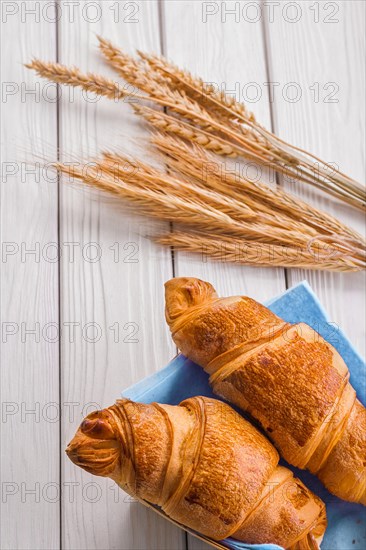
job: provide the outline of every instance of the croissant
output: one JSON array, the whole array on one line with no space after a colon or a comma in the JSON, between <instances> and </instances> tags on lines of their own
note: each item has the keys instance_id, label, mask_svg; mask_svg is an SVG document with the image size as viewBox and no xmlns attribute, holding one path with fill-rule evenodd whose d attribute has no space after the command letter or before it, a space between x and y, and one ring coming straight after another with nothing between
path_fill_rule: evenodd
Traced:
<instances>
[{"instance_id":1,"label":"croissant","mask_svg":"<svg viewBox=\"0 0 366 550\"><path fill-rule=\"evenodd\" d=\"M230 537L250 543L273 542L290 549L318 549L326 527L326 516L324 503L307 489L287 468L278 466L279 456L272 444L254 427L226 404L220 401L203 397L193 397L176 406L157 404L141 404L125 399L106 409L92 413L85 418L66 451L72 461L92 474L110 477L126 492L160 507L172 519L215 540Z\"/></svg>"},{"instance_id":2,"label":"croissant","mask_svg":"<svg viewBox=\"0 0 366 550\"><path fill-rule=\"evenodd\" d=\"M203 367L210 376L210 382L214 392L247 412L258 421L285 459L291 464L315 473L330 492L345 500L366 504L366 418L364 406L357 400L355 391L349 382L349 370L338 352L309 326L303 323L290 325L253 299L242 296L219 298L211 284L194 278L176 278L166 282L166 318L172 333L173 340L184 355Z\"/></svg>"}]
</instances>

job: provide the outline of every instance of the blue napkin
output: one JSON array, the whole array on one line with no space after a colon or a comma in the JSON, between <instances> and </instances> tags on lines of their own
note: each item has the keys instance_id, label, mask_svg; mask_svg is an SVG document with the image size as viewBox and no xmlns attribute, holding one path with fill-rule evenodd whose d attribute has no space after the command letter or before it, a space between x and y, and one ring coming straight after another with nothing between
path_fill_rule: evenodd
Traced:
<instances>
[{"instance_id":1,"label":"blue napkin","mask_svg":"<svg viewBox=\"0 0 366 550\"><path fill-rule=\"evenodd\" d=\"M345 361L350 371L352 385L356 389L358 398L365 406L366 400L366 367L365 363L340 329L334 324L329 322L327 315L306 280L265 304L271 310L286 321L292 323L305 322L335 347ZM177 404L188 397L199 395L218 398L212 392L208 382L208 376L203 369L181 355L177 355L166 367L129 388L123 391L123 396L135 401L149 403L156 401L169 404ZM297 469L281 461L285 465L291 469L304 483L326 503L328 520L328 527L322 545L322 550L363 550L366 546L366 510L363 506L342 501L327 491L316 477L307 472ZM233 550L281 550L279 546L271 544L254 545L246 544L228 538L220 543Z\"/></svg>"}]
</instances>

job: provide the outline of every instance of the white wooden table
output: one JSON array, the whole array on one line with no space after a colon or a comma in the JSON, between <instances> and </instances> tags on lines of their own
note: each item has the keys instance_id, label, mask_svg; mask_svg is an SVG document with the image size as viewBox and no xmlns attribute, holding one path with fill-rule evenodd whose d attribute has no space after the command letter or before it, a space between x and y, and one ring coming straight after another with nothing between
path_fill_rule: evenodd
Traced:
<instances>
[{"instance_id":1,"label":"white wooden table","mask_svg":"<svg viewBox=\"0 0 366 550\"><path fill-rule=\"evenodd\" d=\"M116 490L111 481L90 476L66 459L63 450L83 416L96 407L111 405L123 389L165 365L175 353L164 319L163 282L175 275L199 276L212 282L221 294L245 293L263 302L306 277L336 323L340 326L363 355L365 344L365 274L346 275L278 269L262 269L203 262L198 258L181 253L173 255L144 238L150 227L145 220L130 218L91 194L59 185L40 165L33 172L34 154L54 160L58 147L61 160L90 155L104 146L120 144L124 150L138 152L146 131L127 105L89 98L63 88L57 102L54 88L25 69L22 64L35 56L110 74L96 48L96 34L101 34L131 52L136 48L166 54L169 58L247 100L261 122L289 140L338 165L357 180L364 181L365 161L365 2L360 0L325 2L282 2L125 1L2 1L2 153L1 217L2 240L1 287L2 315L1 376L2 408L1 436L2 484L1 549L196 549L205 547ZM292 188L313 203L334 214L358 230L364 232L362 215L294 184Z\"/></svg>"}]
</instances>

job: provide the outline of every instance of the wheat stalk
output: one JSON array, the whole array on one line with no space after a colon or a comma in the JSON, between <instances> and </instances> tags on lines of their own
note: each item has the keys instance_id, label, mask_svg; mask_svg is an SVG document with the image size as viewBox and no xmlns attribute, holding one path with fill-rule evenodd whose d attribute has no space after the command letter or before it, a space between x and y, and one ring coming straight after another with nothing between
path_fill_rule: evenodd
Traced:
<instances>
[{"instance_id":1,"label":"wheat stalk","mask_svg":"<svg viewBox=\"0 0 366 550\"><path fill-rule=\"evenodd\" d=\"M134 73L133 83L138 83L138 87L149 94L154 95L158 85L166 85L166 80L156 73L153 74L147 70L146 64L117 48L109 41L99 36L97 36L99 43L99 48L110 66L121 76L127 81L129 81L129 76Z\"/></svg>"},{"instance_id":2,"label":"wheat stalk","mask_svg":"<svg viewBox=\"0 0 366 550\"><path fill-rule=\"evenodd\" d=\"M242 153L239 147L234 145L222 138L213 136L209 133L174 117L170 116L163 112L157 111L148 107L136 104L132 106L136 114L141 116L155 128L160 131L170 133L178 136L190 142L195 143L216 154L233 158L239 157Z\"/></svg>"},{"instance_id":3,"label":"wheat stalk","mask_svg":"<svg viewBox=\"0 0 366 550\"><path fill-rule=\"evenodd\" d=\"M324 241L324 236L314 234L310 231L303 231L292 235L286 226L279 230L270 224L264 227L253 224L240 223L228 214L215 208L216 204L210 204L211 194L205 201L201 190L193 189L196 194L192 194L192 184L187 184L183 189L177 180L160 173L155 169L138 161L111 153L105 153L101 160L94 163L92 167L56 164L56 168L73 179L77 179L90 186L113 195L127 203L134 211L160 220L173 221L184 234L197 241L195 246L190 246L190 250L202 251L200 244L206 247L210 244L205 241L204 235L214 235L216 242L227 241L232 244L253 242L253 246L266 245L276 251L282 251L282 256L277 254L270 265L286 265L338 270L357 270L365 267L365 258L361 258L337 236L328 243ZM318 250L322 258L326 257L326 264L315 261L314 255L308 252L308 242ZM225 255L226 260L233 260L233 252ZM330 246L332 251L331 259L327 257ZM264 265L263 258L258 260L258 265ZM138 170L125 170L126 166L131 167ZM301 259L298 258L298 250L302 250ZM229 203L230 214L234 213ZM181 248L181 243L177 241L177 246ZM283 255L285 249L287 257Z\"/></svg>"},{"instance_id":4,"label":"wheat stalk","mask_svg":"<svg viewBox=\"0 0 366 550\"><path fill-rule=\"evenodd\" d=\"M170 80L171 83L182 88L188 93L192 94L195 99L204 101L214 112L219 114L229 120L233 120L240 119L244 121L255 121L254 113L248 110L245 105L236 101L234 97L226 95L223 91L219 91L211 84L207 84L201 78L195 77L188 71L180 69L175 65L171 63L163 57L138 51L138 55L150 65L155 71L160 73ZM111 45L113 49L119 49Z\"/></svg>"},{"instance_id":5,"label":"wheat stalk","mask_svg":"<svg viewBox=\"0 0 366 550\"><path fill-rule=\"evenodd\" d=\"M97 163L98 168L116 178L135 185L160 193L164 190L165 194L174 195L186 200L199 202L200 207L208 205L213 208L225 213L235 222L244 222L242 229L246 228L245 223L250 222L252 231L255 227L263 239L267 229L266 223L272 225L272 239L276 238L276 231L280 230L280 241L293 242L298 240L300 234L309 238L317 238L319 233L310 226L290 219L284 216L273 216L269 210L263 211L254 203L255 208L248 202L238 195L227 193L225 187L221 188L217 185L207 186L197 185L196 181L192 182L187 179L182 179L181 174L177 177L164 174L139 161L133 160L126 156L116 153L104 152L102 162ZM283 231L284 223L286 227L286 232Z\"/></svg>"},{"instance_id":6,"label":"wheat stalk","mask_svg":"<svg viewBox=\"0 0 366 550\"><path fill-rule=\"evenodd\" d=\"M235 102L234 98L227 97L222 92L218 93L214 91L213 87L208 87L209 100L208 105L214 101L215 109L208 110L206 103L203 107L196 100L197 96L202 99L203 95L204 84L201 79L195 79L188 73L181 70L179 74L186 75L185 79L175 75L174 71L169 73L169 77L162 80L159 72L147 71L143 64L138 62L131 56L124 53L110 42L98 36L100 48L110 65L128 82L157 98L165 102L165 106L205 128L215 129L224 133L229 129L233 130L230 135L239 141L244 138L246 145L250 148L250 139L259 142L260 146L255 143L255 147L260 147L262 154L266 156L271 148L268 142L255 133L247 129L242 131L231 126L223 127L220 120L211 119L211 115L221 111L226 112L219 101L226 105L235 105L237 113L246 114L249 120L254 120L254 114L247 111L245 105ZM141 58L148 61L150 66L154 67L163 65L163 58L138 52ZM170 88L174 80L180 84L179 88ZM194 91L192 98L186 91L191 92ZM166 77L166 71L161 71ZM199 118L194 117L195 112ZM178 74L178 69L173 66ZM272 148L272 154L276 149Z\"/></svg>"},{"instance_id":7,"label":"wheat stalk","mask_svg":"<svg viewBox=\"0 0 366 550\"><path fill-rule=\"evenodd\" d=\"M202 208L208 205L214 209L225 214L234 220L240 222L248 222L255 223L258 219L258 213L254 211L242 202L237 201L214 190L204 190L200 187L189 182L170 175L163 176L160 172L141 162L133 161L126 156L115 153L104 152L102 161L97 164L98 168L103 172L107 173L116 178L135 185L161 194L163 189L166 195L172 195L191 202L194 201ZM126 166L132 167L134 170L125 170Z\"/></svg>"},{"instance_id":8,"label":"wheat stalk","mask_svg":"<svg viewBox=\"0 0 366 550\"><path fill-rule=\"evenodd\" d=\"M191 179L206 190L211 189L220 192L222 196L231 197L236 201L245 205L257 213L257 217L264 223L271 223L282 228L285 222L287 228L306 232L311 230L308 226L303 224L297 219L291 219L287 213L282 212L279 208L275 209L271 206L267 206L264 199L270 198L270 202L278 207L282 197L278 192L263 184L243 179L238 173L233 177L232 170L228 170L223 163L217 163L215 157L206 153L201 147L189 145L183 141L163 134L153 134L151 140L156 147L166 158L166 164L169 170Z\"/></svg>"},{"instance_id":9,"label":"wheat stalk","mask_svg":"<svg viewBox=\"0 0 366 550\"><path fill-rule=\"evenodd\" d=\"M183 71L163 58L158 56L138 51L138 55L143 62L137 60L132 56L127 54L118 48L109 41L100 36L97 36L100 49L110 65L127 81L136 85L141 89L153 95L160 94L158 86L169 84L169 86L176 84L179 90L193 94L193 99L202 98L206 93L209 97L209 104L213 103L214 107L214 112L219 112L227 117L227 108L230 108L240 116L255 121L254 114L248 111L244 105L235 101L235 99L215 90L213 86L205 84L202 79L193 77L189 72ZM154 70L152 71L147 68L145 62ZM163 92L167 93L166 88Z\"/></svg>"},{"instance_id":10,"label":"wheat stalk","mask_svg":"<svg viewBox=\"0 0 366 550\"><path fill-rule=\"evenodd\" d=\"M298 178L309 183L315 184L323 190L356 206L365 207L365 191L359 183L346 176L339 171L335 171L335 174L329 174L327 164L314 155L287 143L265 129L257 123L253 115L243 104L238 102L232 97L221 91L217 91L212 85L206 85L203 80L192 76L189 72L180 69L162 57L150 54L138 52L141 59L145 60L152 69L151 73L165 75L167 84L179 87L198 102L203 102L206 108L211 109L215 113L225 117L228 123L239 121L247 125L253 130L250 134L253 141L261 141L266 143L268 150L273 153L277 152L284 162L289 162L299 167ZM120 50L109 42L109 48L116 53ZM308 181L310 175L312 182ZM324 181L317 174L323 177Z\"/></svg>"},{"instance_id":11,"label":"wheat stalk","mask_svg":"<svg viewBox=\"0 0 366 550\"><path fill-rule=\"evenodd\" d=\"M217 192L202 189L181 179L175 178L155 170L140 161L132 160L124 156L105 152L103 160L93 162L93 168L87 170L87 176L82 169L82 179L88 183L87 178L92 174L94 186L96 183L96 174L101 179L104 189L107 182L114 183L116 191L120 193L125 193L125 188L136 190L137 198L141 197L140 190L149 193L149 202L155 202L158 207L157 211L151 211L152 216L187 225L198 225L206 230L249 239L266 240L266 226L259 218L258 213L246 208L244 204L233 200ZM271 228L271 241L281 244L299 243L304 241L305 233L310 238L316 238L317 234L304 226L303 233L293 231L288 226L285 232L282 227L277 227L274 223ZM128 199L134 202L134 196L130 193ZM149 212L150 207L146 205L145 214ZM171 209L178 205L181 211ZM125 170L126 165L130 168Z\"/></svg>"},{"instance_id":12,"label":"wheat stalk","mask_svg":"<svg viewBox=\"0 0 366 550\"><path fill-rule=\"evenodd\" d=\"M97 162L87 169L66 165L59 163L55 163L55 168L69 177L70 181L79 180L92 187L111 194L130 202L130 208L146 216L157 218L161 220L172 221L192 227L209 231L223 231L239 236L248 233L250 237L256 236L260 231L248 226L246 231L244 223L239 223L224 212L216 209L204 202L171 194L167 194L153 190L142 183L148 179L142 171L140 182L128 183L129 177L123 178L117 176L118 172L112 174L108 167Z\"/></svg>"},{"instance_id":13,"label":"wheat stalk","mask_svg":"<svg viewBox=\"0 0 366 550\"><path fill-rule=\"evenodd\" d=\"M24 66L35 71L39 76L60 84L68 85L74 87L79 87L87 91L91 91L99 95L107 97L113 100L124 98L129 94L124 90L114 81L93 73L89 73L85 74L75 67L70 67L57 63L50 63L44 62L38 59L34 59L29 63Z\"/></svg>"},{"instance_id":14,"label":"wheat stalk","mask_svg":"<svg viewBox=\"0 0 366 550\"><path fill-rule=\"evenodd\" d=\"M26 67L33 70L40 76L49 80L57 83L74 87L79 87L86 91L90 91L113 100L129 98L134 98L147 101L153 101L158 105L165 106L165 101L161 98L166 96L162 92L153 97L152 95L147 96L136 92L137 88L132 89L122 86L110 79L91 73L83 73L78 69L74 67L68 67L62 64L56 63L44 62L38 59L33 59ZM181 104L185 101L178 92L172 92L167 88L166 90L169 94L172 109L177 111L182 110ZM188 98L186 100L190 107L185 116L194 122L202 110L194 104ZM203 120L205 115L201 113L202 122L204 126L210 127L210 120ZM136 82L140 81L136 78Z\"/></svg>"},{"instance_id":15,"label":"wheat stalk","mask_svg":"<svg viewBox=\"0 0 366 550\"><path fill-rule=\"evenodd\" d=\"M328 248L317 256L316 251L311 252L311 246L294 247L241 240L233 238L216 237L203 233L197 234L176 231L153 237L154 241L162 245L172 247L177 250L184 251L200 255L203 261L209 260L267 267L295 267L305 269L327 270L339 272L359 271L364 268L365 264L351 257L343 256L337 251Z\"/></svg>"},{"instance_id":16,"label":"wheat stalk","mask_svg":"<svg viewBox=\"0 0 366 550\"><path fill-rule=\"evenodd\" d=\"M157 73L153 73L146 68L145 64L136 60L136 59L117 48L110 42L98 36L99 44L101 51L109 63L117 72L121 76L128 82L148 94L153 98L168 104L171 110L180 114L184 114L185 118L198 124L205 128L211 128L211 122L209 113L197 102L185 94L184 90L170 88L166 81Z\"/></svg>"},{"instance_id":17,"label":"wheat stalk","mask_svg":"<svg viewBox=\"0 0 366 550\"><path fill-rule=\"evenodd\" d=\"M220 190L227 195L243 201L252 208L278 220L281 225L285 216L287 223L294 223L302 231L301 221L314 228L319 232L330 234L336 233L356 242L361 242L361 247L365 246L360 235L340 222L335 218L323 212L293 196L278 189L273 189L262 183L243 178L239 173L227 168L223 163L218 163L216 158L199 147L186 144L182 140L161 134L152 135L152 141L162 154L167 156L167 164L185 176L192 177L206 186Z\"/></svg>"},{"instance_id":18,"label":"wheat stalk","mask_svg":"<svg viewBox=\"0 0 366 550\"><path fill-rule=\"evenodd\" d=\"M132 96L142 102L152 102L158 109L135 103L132 108L160 132L152 135L151 140L154 146L164 157L169 174L138 160L116 152L105 151L91 166L55 164L56 169L73 180L113 196L130 210L154 218L174 223L174 232L154 238L162 244L201 254L203 249L208 257L223 261L234 261L251 265L299 267L340 271L352 271L366 269L365 242L360 235L334 218L283 191L246 178L217 160L216 154L235 158L244 156L289 176L296 174L303 180L345 198L349 203L356 200L347 183L343 182L335 189L330 180L325 183L312 177L311 166L293 154L288 145L278 146L279 140L260 127L246 107L211 87L206 89L203 82L159 57L140 53L138 59L123 53L107 41L100 39L100 47L107 60L133 88L133 92L109 79L90 73L84 74L76 68L34 60L27 66L46 78L56 82L89 90L115 100L123 99ZM169 112L162 112L161 107L167 108Z\"/></svg>"},{"instance_id":19,"label":"wheat stalk","mask_svg":"<svg viewBox=\"0 0 366 550\"><path fill-rule=\"evenodd\" d=\"M189 97L185 91L169 88L170 78L164 83L159 76L153 73L148 73L141 64L106 41L101 41L101 49L108 60L126 80L138 89L145 91L146 95L121 89L118 85L111 80L92 74L85 75L75 68L70 69L60 64L44 63L36 59L27 66L36 70L38 74L53 81L94 91L111 99L131 97L145 101L149 100L160 106L167 107L177 115L202 128L209 131L208 142L215 142L223 136L225 142L231 144L237 155L254 160L260 164L271 167L284 175L304 181L340 198L349 203L361 207L364 203L364 191L360 192L359 184L341 181L337 188L334 184L334 178L327 174L329 181L324 181L324 171L320 170L318 165L315 172L314 165L301 164L295 156L287 152L285 147L281 149L272 145L275 136L265 140L259 140L254 134L231 122L223 123L222 117L215 117L215 112L211 112L202 106L196 99ZM267 132L254 122L249 115L246 122L258 132L263 135ZM217 148L217 154L225 154L225 148ZM215 102L219 101L222 94L215 94ZM226 102L222 100L225 109L229 109ZM167 126L171 128L176 128L171 122ZM316 172L322 173L321 177Z\"/></svg>"},{"instance_id":20,"label":"wheat stalk","mask_svg":"<svg viewBox=\"0 0 366 550\"><path fill-rule=\"evenodd\" d=\"M208 123L205 129L198 128L181 119L171 116L166 113L138 104L131 105L136 113L141 116L155 128L160 131L170 133L197 144L212 152L222 156L236 158L245 156L247 159L255 161L263 166L275 168L277 166L273 161L265 159L254 151L244 147L241 144L230 141L226 138L206 130L211 128ZM281 169L282 173L290 177L294 177L294 171L284 165Z\"/></svg>"},{"instance_id":21,"label":"wheat stalk","mask_svg":"<svg viewBox=\"0 0 366 550\"><path fill-rule=\"evenodd\" d=\"M300 148L290 145L258 124L254 116L243 104L236 101L234 97L225 95L223 91L217 92L214 87L205 85L202 79L195 78L187 71L182 70L170 63L165 58L154 55L138 52L141 58L147 61L155 71L167 76L172 83L183 88L197 100L209 105L229 122L238 121L248 125L253 130L250 136L259 141L261 137L267 144L275 149L280 148L284 159L297 165L302 162L313 171L321 173L325 177L340 186L339 193L344 195L343 191L352 191L358 198L365 200L365 190L356 182L339 171L333 176L327 172L328 165L314 155ZM332 189L332 195L338 190ZM322 185L323 190L326 190L326 186Z\"/></svg>"},{"instance_id":22,"label":"wheat stalk","mask_svg":"<svg viewBox=\"0 0 366 550\"><path fill-rule=\"evenodd\" d=\"M252 209L242 201L226 196L215 189L205 189L201 186L173 175L166 174L140 161L117 153L105 152L101 159L95 161L87 170L82 166L77 168L73 165L55 164L57 169L72 178L122 199L136 212L162 220L173 221L183 234L189 235L197 240L196 249L199 245L199 234L215 236L216 241L225 240L244 243L251 242L263 245L274 246L277 251L285 249L289 254L282 265L287 265L294 260L294 251L302 250L302 262L317 268L314 257L308 249L309 242L323 256L328 253L330 246L334 256L325 263L335 270L349 270L362 269L365 265L365 258L341 235L321 234L305 224L286 224L286 217L281 218L281 224L263 215L262 211ZM280 257L277 253L275 261L280 261Z\"/></svg>"}]
</instances>

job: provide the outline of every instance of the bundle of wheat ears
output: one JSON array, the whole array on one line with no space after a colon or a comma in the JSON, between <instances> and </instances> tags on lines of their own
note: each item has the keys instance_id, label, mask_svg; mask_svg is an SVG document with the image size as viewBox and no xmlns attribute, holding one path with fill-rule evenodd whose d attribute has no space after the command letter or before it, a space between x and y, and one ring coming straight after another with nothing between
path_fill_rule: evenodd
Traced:
<instances>
[{"instance_id":1,"label":"bundle of wheat ears","mask_svg":"<svg viewBox=\"0 0 366 550\"><path fill-rule=\"evenodd\" d=\"M246 106L158 56L139 52L136 58L126 54L104 39L99 38L100 48L108 62L133 89L107 78L57 64L34 60L26 66L51 81L81 88L115 100L133 97L132 108L156 129L150 137L154 147L163 157L167 169L157 169L138 160L113 152L104 152L86 171L82 165L55 163L57 169L71 178L112 195L139 214L173 222L173 230L153 238L162 244L197 253L216 260L266 266L299 267L339 271L358 271L366 268L365 241L360 235L336 219L283 191L243 177L239 171L227 166L220 156L241 157L273 169L277 172L315 186L360 209L365 209L365 192L361 185L338 171L331 172L326 164L310 154L286 143L260 125Z\"/></svg>"}]
</instances>

